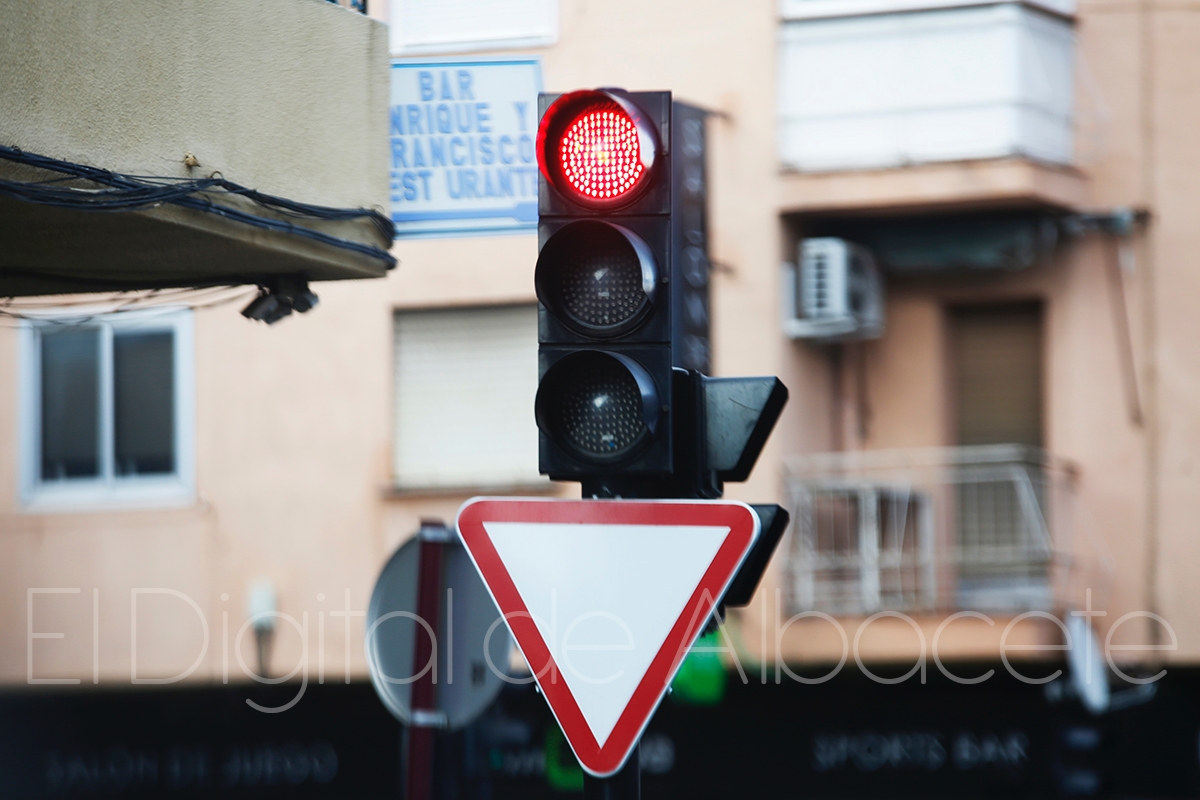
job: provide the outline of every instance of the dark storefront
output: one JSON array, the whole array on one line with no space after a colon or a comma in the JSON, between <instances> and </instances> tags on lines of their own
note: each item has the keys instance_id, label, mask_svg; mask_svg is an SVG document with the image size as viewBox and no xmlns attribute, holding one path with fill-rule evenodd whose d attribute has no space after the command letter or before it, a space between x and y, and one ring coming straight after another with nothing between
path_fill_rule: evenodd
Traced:
<instances>
[{"instance_id":1,"label":"dark storefront","mask_svg":"<svg viewBox=\"0 0 1200 800\"><path fill-rule=\"evenodd\" d=\"M960 676L997 672L981 685L958 685L933 668L922 686L919 674L895 686L877 683L851 668L825 684L809 685L750 672L747 685L734 673L700 691L676 691L666 699L642 740L643 793L646 798L771 797L1182 797L1200 794L1200 670L1171 669L1150 701L1094 717L1069 700L1050 702L1044 686L1021 683L996 664L954 666ZM130 797L305 798L400 797L402 728L384 711L369 684L309 684L301 700L285 712L269 714L250 709L245 699L276 707L295 697L295 686L24 692L0 694L0 784L4 797ZM511 686L485 716L465 730L439 737L436 776L439 798L557 798L581 790L582 774L533 686Z\"/></svg>"}]
</instances>

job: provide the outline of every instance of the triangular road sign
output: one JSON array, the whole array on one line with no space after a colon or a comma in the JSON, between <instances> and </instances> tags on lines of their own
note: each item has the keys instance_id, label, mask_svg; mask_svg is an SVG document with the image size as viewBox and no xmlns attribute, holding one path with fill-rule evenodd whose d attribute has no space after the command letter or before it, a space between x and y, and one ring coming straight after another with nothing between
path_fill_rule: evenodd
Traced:
<instances>
[{"instance_id":1,"label":"triangular road sign","mask_svg":"<svg viewBox=\"0 0 1200 800\"><path fill-rule=\"evenodd\" d=\"M475 498L460 509L457 526L463 542L506 621L566 737L584 769L597 777L620 770L689 650L760 532L758 517L748 505L731 501L619 500L570 501L520 498Z\"/></svg>"}]
</instances>

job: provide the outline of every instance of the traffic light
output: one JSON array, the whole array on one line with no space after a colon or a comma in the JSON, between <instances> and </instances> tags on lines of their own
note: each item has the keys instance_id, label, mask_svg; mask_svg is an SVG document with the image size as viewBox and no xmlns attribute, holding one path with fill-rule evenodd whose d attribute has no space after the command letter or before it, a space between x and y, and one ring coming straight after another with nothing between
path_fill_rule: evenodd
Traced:
<instances>
[{"instance_id":1,"label":"traffic light","mask_svg":"<svg viewBox=\"0 0 1200 800\"><path fill-rule=\"evenodd\" d=\"M539 304L539 387L535 409L540 432L540 469L554 479L584 481L586 494L630 493L615 483L666 478L673 470L672 432L671 173L669 141L662 134L670 130L671 100L669 92L627 93L616 89L540 96L541 118L537 141L539 168L539 255L534 278Z\"/></svg>"},{"instance_id":2,"label":"traffic light","mask_svg":"<svg viewBox=\"0 0 1200 800\"><path fill-rule=\"evenodd\" d=\"M724 480L745 480L785 402L788 392L776 378L709 378L709 263L707 245L707 178L705 166L705 111L673 100L670 93L602 89L541 96L537 151L539 166L539 253L534 280L539 304L539 386L535 407L538 426L540 471L556 480L581 481L584 496L711 498L720 497Z\"/></svg>"}]
</instances>

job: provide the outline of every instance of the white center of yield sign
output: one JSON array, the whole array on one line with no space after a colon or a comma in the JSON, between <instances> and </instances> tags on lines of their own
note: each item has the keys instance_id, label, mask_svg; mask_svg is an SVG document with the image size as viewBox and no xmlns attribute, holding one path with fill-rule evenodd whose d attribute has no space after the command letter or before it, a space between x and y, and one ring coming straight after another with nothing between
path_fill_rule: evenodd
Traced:
<instances>
[{"instance_id":1,"label":"white center of yield sign","mask_svg":"<svg viewBox=\"0 0 1200 800\"><path fill-rule=\"evenodd\" d=\"M602 747L728 534L729 526L564 524L552 523L486 522L482 523L559 668L559 678L567 684L595 738Z\"/></svg>"},{"instance_id":2,"label":"white center of yield sign","mask_svg":"<svg viewBox=\"0 0 1200 800\"><path fill-rule=\"evenodd\" d=\"M596 777L619 772L635 746L679 667L760 534L760 521L751 507L733 500L555 500L535 498L474 498L461 507L456 524L460 538L507 623L561 729L584 770Z\"/></svg>"}]
</instances>

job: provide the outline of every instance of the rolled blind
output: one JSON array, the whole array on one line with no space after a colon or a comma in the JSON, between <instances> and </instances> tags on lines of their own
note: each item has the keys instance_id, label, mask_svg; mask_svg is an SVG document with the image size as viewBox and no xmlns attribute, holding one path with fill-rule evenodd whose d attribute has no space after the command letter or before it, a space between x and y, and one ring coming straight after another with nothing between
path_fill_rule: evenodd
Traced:
<instances>
[{"instance_id":1,"label":"rolled blind","mask_svg":"<svg viewBox=\"0 0 1200 800\"><path fill-rule=\"evenodd\" d=\"M1035 304L1014 304L1007 306L964 307L956 310L953 316L953 345L956 379L958 443L964 445L1011 443L1041 446L1043 441L1041 307Z\"/></svg>"},{"instance_id":2,"label":"rolled blind","mask_svg":"<svg viewBox=\"0 0 1200 800\"><path fill-rule=\"evenodd\" d=\"M535 305L398 312L395 317L395 409L394 478L400 488L503 486L538 482L538 435L533 411L537 384L537 314Z\"/></svg>"}]
</instances>

